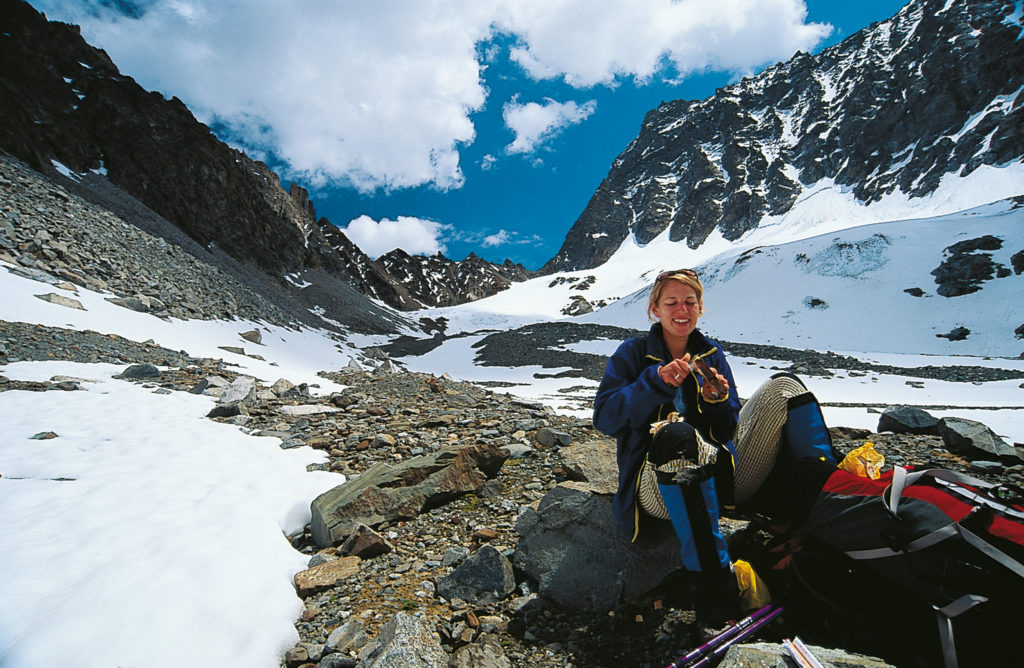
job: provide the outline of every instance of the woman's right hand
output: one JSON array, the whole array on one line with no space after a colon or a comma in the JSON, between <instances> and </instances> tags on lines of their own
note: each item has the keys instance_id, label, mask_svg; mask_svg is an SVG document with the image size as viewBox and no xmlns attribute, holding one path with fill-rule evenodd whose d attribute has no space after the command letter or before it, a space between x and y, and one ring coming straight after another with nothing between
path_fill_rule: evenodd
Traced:
<instances>
[{"instance_id":1,"label":"woman's right hand","mask_svg":"<svg viewBox=\"0 0 1024 668\"><path fill-rule=\"evenodd\" d=\"M689 362L691 354L687 353L683 357L675 359L659 368L658 373L662 380L671 387L678 387L692 370Z\"/></svg>"}]
</instances>

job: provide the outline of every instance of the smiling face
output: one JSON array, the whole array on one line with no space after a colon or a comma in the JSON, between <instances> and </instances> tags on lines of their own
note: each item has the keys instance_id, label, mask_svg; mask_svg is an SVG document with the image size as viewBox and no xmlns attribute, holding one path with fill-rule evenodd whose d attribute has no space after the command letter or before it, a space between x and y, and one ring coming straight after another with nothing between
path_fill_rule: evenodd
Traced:
<instances>
[{"instance_id":1,"label":"smiling face","mask_svg":"<svg viewBox=\"0 0 1024 668\"><path fill-rule=\"evenodd\" d=\"M651 314L658 318L661 324L664 338L674 356L680 356L684 350L689 336L696 327L703 308L702 300L694 288L679 281L669 279L664 282L656 301L651 307Z\"/></svg>"}]
</instances>

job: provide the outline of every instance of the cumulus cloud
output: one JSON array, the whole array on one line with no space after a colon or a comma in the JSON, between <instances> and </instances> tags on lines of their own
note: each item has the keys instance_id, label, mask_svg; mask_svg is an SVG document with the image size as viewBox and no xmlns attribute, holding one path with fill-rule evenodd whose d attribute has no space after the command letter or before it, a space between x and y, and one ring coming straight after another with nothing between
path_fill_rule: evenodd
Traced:
<instances>
[{"instance_id":1,"label":"cumulus cloud","mask_svg":"<svg viewBox=\"0 0 1024 668\"><path fill-rule=\"evenodd\" d=\"M442 241L444 234L451 230L451 226L434 221L412 217L400 216L395 220L384 218L377 222L365 214L349 222L347 227L341 229L356 245L372 259L376 258L398 247L412 255L433 255L439 252L444 253L448 250Z\"/></svg>"},{"instance_id":2,"label":"cumulus cloud","mask_svg":"<svg viewBox=\"0 0 1024 668\"><path fill-rule=\"evenodd\" d=\"M566 127L582 122L596 110L596 101L590 100L580 105L573 101L561 103L547 97L543 104L532 102L521 104L516 100L506 103L503 109L503 117L507 126L515 133L515 140L505 148L509 154L526 154L535 152L541 145L555 136Z\"/></svg>"},{"instance_id":3,"label":"cumulus cloud","mask_svg":"<svg viewBox=\"0 0 1024 668\"><path fill-rule=\"evenodd\" d=\"M631 0L627 3L616 0L564 0L557 2L533 1L510 4L506 30L520 37L520 44L513 49L512 58L536 79L561 78L576 88L611 83L620 75L646 81L663 70L667 61L681 74L713 69L746 73L765 63L790 58L798 49L809 51L831 32L831 25L806 22L806 6L802 0Z\"/></svg>"},{"instance_id":4,"label":"cumulus cloud","mask_svg":"<svg viewBox=\"0 0 1024 668\"><path fill-rule=\"evenodd\" d=\"M617 77L647 78L717 68L744 73L769 61L788 58L798 49L809 51L828 33L828 26L807 23L803 0L447 0L442 12L434 4L399 0L335 3L328 0L310 0L299 9L276 0L142 0L112 3L108 0L32 0L49 18L81 24L87 41L106 50L122 70L149 89L180 97L200 120L228 130L235 143L254 155L271 151L310 185L341 179L363 190L431 185L443 189L457 188L464 182L459 153L478 136L470 115L484 108L488 92L481 77L489 59L501 57L492 40L497 34L510 35L516 44L510 55L534 79L561 79L575 87L614 84ZM515 148L526 150L556 126L535 119L531 130L524 111ZM556 110L550 105L538 105L537 114Z\"/></svg>"}]
</instances>

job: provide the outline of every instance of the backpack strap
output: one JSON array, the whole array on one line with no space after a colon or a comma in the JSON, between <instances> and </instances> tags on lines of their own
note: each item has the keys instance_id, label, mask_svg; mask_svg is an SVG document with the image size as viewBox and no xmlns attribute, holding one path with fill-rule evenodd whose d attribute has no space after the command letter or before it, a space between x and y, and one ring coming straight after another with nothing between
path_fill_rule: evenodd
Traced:
<instances>
[{"instance_id":1,"label":"backpack strap","mask_svg":"<svg viewBox=\"0 0 1024 668\"><path fill-rule=\"evenodd\" d=\"M986 597L973 594L967 594L942 607L932 607L935 611L938 625L938 630L944 661L944 668L957 668L958 664L955 643L952 620L977 605L989 601Z\"/></svg>"},{"instance_id":2,"label":"backpack strap","mask_svg":"<svg viewBox=\"0 0 1024 668\"><path fill-rule=\"evenodd\" d=\"M959 521L954 521L912 541L901 549L881 548L848 552L847 555L856 560L876 559L925 548L958 534L969 544L1011 571L1019 577L1024 578L1024 564L998 548L989 541L965 527L962 523L989 508L997 508L1002 512L1024 518L1024 513L995 500L990 496L972 491L962 485L984 489L989 489L996 486L968 475L943 469L931 469L909 472L902 467L894 467L892 481L881 496L885 506L894 516L899 517L899 504L906 488L925 478L933 479L943 487L980 504Z\"/></svg>"}]
</instances>

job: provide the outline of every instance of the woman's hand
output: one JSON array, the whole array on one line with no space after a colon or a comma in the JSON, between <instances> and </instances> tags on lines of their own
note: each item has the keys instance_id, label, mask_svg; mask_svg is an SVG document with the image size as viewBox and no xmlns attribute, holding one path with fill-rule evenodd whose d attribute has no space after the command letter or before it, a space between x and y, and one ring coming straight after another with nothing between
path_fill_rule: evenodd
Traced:
<instances>
[{"instance_id":1,"label":"woman's hand","mask_svg":"<svg viewBox=\"0 0 1024 668\"><path fill-rule=\"evenodd\" d=\"M696 362L701 365L699 369L704 380L701 387L702 396L707 400L716 401L728 395L729 391L729 385L728 381L718 370L703 362L703 359Z\"/></svg>"},{"instance_id":2,"label":"woman's hand","mask_svg":"<svg viewBox=\"0 0 1024 668\"><path fill-rule=\"evenodd\" d=\"M678 387L691 371L690 360L691 355L687 352L683 357L675 359L659 368L658 372L662 380L671 387Z\"/></svg>"}]
</instances>

